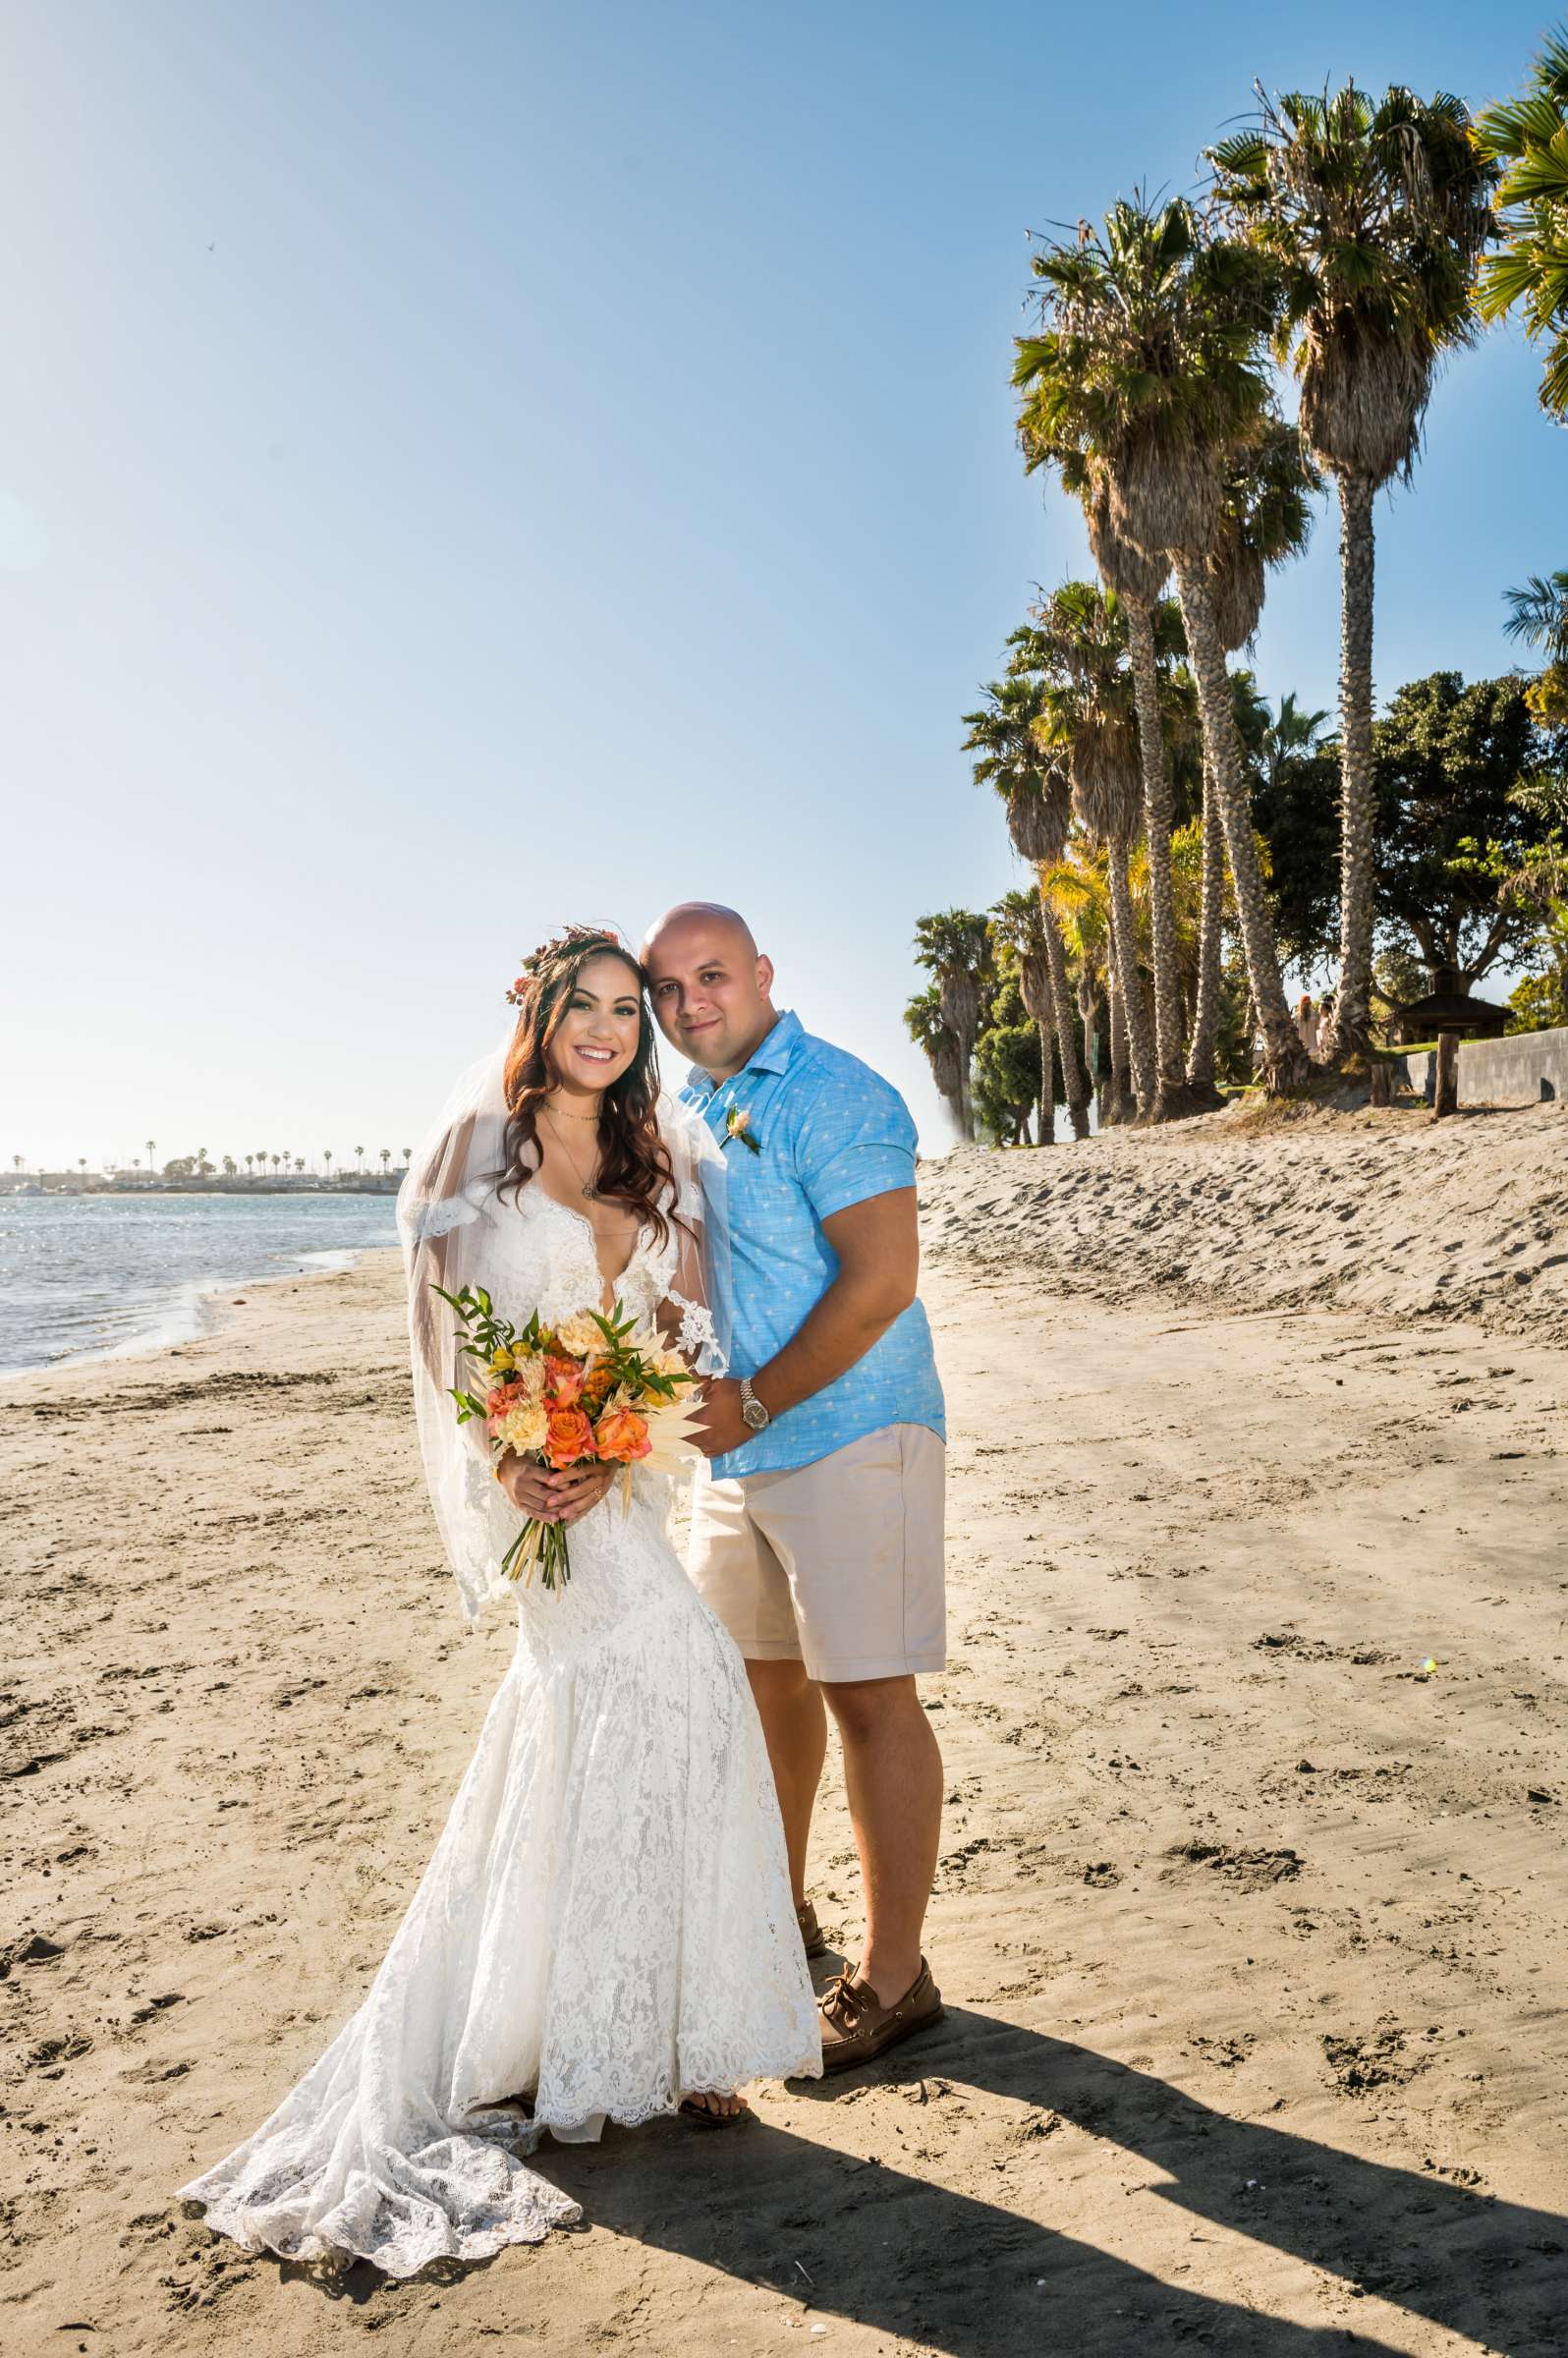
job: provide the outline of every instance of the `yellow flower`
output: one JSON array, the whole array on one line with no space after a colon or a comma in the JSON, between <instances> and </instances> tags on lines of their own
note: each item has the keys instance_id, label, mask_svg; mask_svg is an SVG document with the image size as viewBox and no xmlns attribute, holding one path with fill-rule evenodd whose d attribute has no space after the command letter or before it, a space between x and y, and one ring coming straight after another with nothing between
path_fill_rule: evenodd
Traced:
<instances>
[{"instance_id":1,"label":"yellow flower","mask_svg":"<svg viewBox=\"0 0 1568 2358\"><path fill-rule=\"evenodd\" d=\"M542 1448L546 1435L546 1417L542 1406L535 1403L520 1403L512 1408L502 1420L493 1436L520 1454L525 1454Z\"/></svg>"},{"instance_id":2,"label":"yellow flower","mask_svg":"<svg viewBox=\"0 0 1568 2358\"><path fill-rule=\"evenodd\" d=\"M511 1371L516 1363L513 1352L507 1346L500 1346L490 1355L489 1366L492 1375L499 1376Z\"/></svg>"},{"instance_id":3,"label":"yellow flower","mask_svg":"<svg viewBox=\"0 0 1568 2358\"><path fill-rule=\"evenodd\" d=\"M558 1329L558 1342L563 1351L575 1357L586 1357L603 1352L604 1342L602 1332L588 1314L580 1313L565 1320Z\"/></svg>"}]
</instances>

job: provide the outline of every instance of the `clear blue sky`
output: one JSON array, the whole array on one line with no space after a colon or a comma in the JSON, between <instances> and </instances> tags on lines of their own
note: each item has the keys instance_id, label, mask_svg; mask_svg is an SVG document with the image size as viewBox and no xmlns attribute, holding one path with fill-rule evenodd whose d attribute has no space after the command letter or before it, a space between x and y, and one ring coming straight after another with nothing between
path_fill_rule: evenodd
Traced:
<instances>
[{"instance_id":1,"label":"clear blue sky","mask_svg":"<svg viewBox=\"0 0 1568 2358\"><path fill-rule=\"evenodd\" d=\"M1020 473L1007 373L1028 286L1025 231L1097 212L1133 185L1189 186L1199 145L1250 105L1250 85L1400 79L1483 101L1517 84L1546 20L1534 9L1409 0L1278 13L1243 7L797 4L768 12L689 0L575 7L390 0L12 0L0 131L8 365L0 375L0 537L6 794L0 1154L44 1159L140 1151L396 1149L418 1136L457 1064L497 1037L517 954L569 918L642 924L677 896L740 904L780 968L780 1000L894 1076L939 1146L934 1094L901 1028L915 916L1016 883L997 809L971 786L958 724L1032 592L1085 562L1069 511ZM1536 413L1534 358L1501 335L1451 368L1433 405L1417 489L1378 506L1379 689L1434 667L1505 669L1501 589L1560 563L1565 450ZM1257 663L1265 689L1333 703L1338 559L1331 517L1310 560L1273 591Z\"/></svg>"}]
</instances>

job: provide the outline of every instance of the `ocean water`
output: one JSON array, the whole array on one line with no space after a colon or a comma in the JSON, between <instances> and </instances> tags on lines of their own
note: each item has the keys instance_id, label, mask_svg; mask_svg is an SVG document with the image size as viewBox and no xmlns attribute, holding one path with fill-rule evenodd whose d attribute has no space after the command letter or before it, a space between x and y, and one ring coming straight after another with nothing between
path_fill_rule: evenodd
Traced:
<instances>
[{"instance_id":1,"label":"ocean water","mask_svg":"<svg viewBox=\"0 0 1568 2358\"><path fill-rule=\"evenodd\" d=\"M79 1358L132 1352L184 1340L207 1329L225 1298L249 1283L349 1265L363 1250L397 1243L392 1196L0 1196L0 1377Z\"/></svg>"}]
</instances>

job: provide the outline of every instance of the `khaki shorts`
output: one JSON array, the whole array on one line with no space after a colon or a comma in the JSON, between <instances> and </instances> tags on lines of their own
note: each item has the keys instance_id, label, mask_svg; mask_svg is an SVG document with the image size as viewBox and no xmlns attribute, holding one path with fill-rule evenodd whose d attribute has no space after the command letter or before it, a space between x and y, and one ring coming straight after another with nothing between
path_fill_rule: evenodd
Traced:
<instances>
[{"instance_id":1,"label":"khaki shorts","mask_svg":"<svg viewBox=\"0 0 1568 2358\"><path fill-rule=\"evenodd\" d=\"M902 1423L881 1429L803 1467L717 1481L700 1469L695 1489L689 1561L692 1580L749 1659L800 1659L813 1681L852 1681L941 1670L945 1665L944 1497L945 1448L929 1429Z\"/></svg>"}]
</instances>

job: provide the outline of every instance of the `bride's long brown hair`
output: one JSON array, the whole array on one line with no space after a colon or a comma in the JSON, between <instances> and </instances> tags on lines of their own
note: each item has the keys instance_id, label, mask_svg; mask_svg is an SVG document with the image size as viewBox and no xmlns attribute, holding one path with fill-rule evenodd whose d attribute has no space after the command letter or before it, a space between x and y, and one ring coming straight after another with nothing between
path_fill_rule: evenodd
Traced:
<instances>
[{"instance_id":1,"label":"bride's long brown hair","mask_svg":"<svg viewBox=\"0 0 1568 2358\"><path fill-rule=\"evenodd\" d=\"M535 1173L524 1156L536 1146L539 1105L557 1085L546 1053L576 991L582 968L591 959L610 955L626 966L635 979L640 1010L639 1045L630 1065L603 1093L595 1135L599 1158L596 1189L652 1227L662 1249L671 1227L664 1206L674 1200L674 1172L654 1116L659 1085L655 1034L643 968L617 933L611 928L573 926L524 960L524 971L508 995L520 1012L504 1068L503 1092L509 1117L506 1132L507 1167L498 1192L521 1190Z\"/></svg>"}]
</instances>

